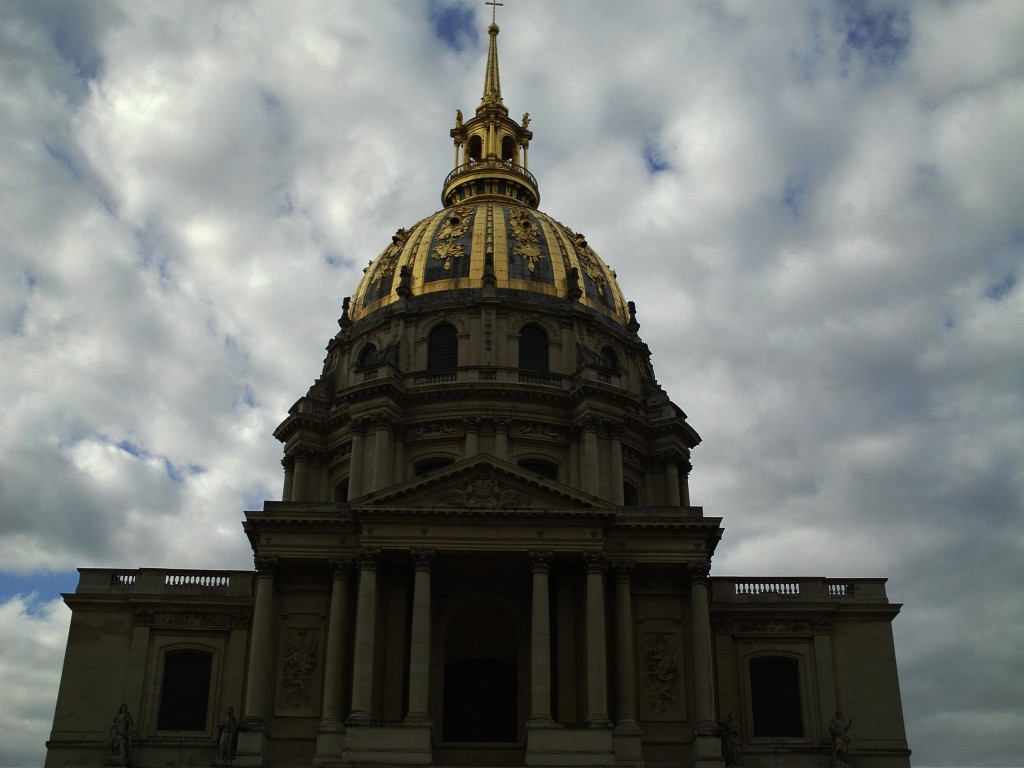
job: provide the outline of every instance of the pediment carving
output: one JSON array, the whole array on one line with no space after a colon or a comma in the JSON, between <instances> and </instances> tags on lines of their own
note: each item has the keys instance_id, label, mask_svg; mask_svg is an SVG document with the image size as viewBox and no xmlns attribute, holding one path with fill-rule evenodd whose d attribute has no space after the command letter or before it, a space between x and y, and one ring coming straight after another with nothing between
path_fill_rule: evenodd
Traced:
<instances>
[{"instance_id":1,"label":"pediment carving","mask_svg":"<svg viewBox=\"0 0 1024 768\"><path fill-rule=\"evenodd\" d=\"M524 509L614 509L613 505L550 480L523 471L517 466L490 456L479 456L458 462L428 475L403 482L352 501L350 505L355 507L426 508L447 508L455 510L476 511Z\"/></svg>"},{"instance_id":2,"label":"pediment carving","mask_svg":"<svg viewBox=\"0 0 1024 768\"><path fill-rule=\"evenodd\" d=\"M527 497L497 480L485 471L480 471L466 484L441 493L438 498L443 505L460 508L489 509L522 507L529 506Z\"/></svg>"}]
</instances>

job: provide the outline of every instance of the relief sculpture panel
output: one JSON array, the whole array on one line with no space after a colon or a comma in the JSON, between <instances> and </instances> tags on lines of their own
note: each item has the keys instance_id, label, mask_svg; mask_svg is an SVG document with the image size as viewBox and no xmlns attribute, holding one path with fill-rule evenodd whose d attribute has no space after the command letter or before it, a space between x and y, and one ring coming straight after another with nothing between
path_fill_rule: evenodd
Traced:
<instances>
[{"instance_id":1,"label":"relief sculpture panel","mask_svg":"<svg viewBox=\"0 0 1024 768\"><path fill-rule=\"evenodd\" d=\"M673 631L642 633L640 646L642 657L640 673L641 705L641 720L685 720L685 690L683 686L683 662L681 642L677 633Z\"/></svg>"},{"instance_id":2,"label":"relief sculpture panel","mask_svg":"<svg viewBox=\"0 0 1024 768\"><path fill-rule=\"evenodd\" d=\"M278 694L276 698L276 712L280 715L314 715L319 713L321 678L321 636L320 629L316 627L291 626L284 629L282 640L279 675Z\"/></svg>"}]
</instances>

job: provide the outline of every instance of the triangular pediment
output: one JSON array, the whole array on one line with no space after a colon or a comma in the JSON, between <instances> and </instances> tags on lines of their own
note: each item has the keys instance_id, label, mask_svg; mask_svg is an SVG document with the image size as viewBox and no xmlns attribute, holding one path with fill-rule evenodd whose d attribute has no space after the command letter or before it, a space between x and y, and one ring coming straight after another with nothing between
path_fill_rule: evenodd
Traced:
<instances>
[{"instance_id":1,"label":"triangular pediment","mask_svg":"<svg viewBox=\"0 0 1024 768\"><path fill-rule=\"evenodd\" d=\"M349 505L356 507L387 507L473 509L584 509L607 510L616 509L609 502L548 479L524 471L517 466L493 457L484 455L463 460L431 473L352 500Z\"/></svg>"}]
</instances>

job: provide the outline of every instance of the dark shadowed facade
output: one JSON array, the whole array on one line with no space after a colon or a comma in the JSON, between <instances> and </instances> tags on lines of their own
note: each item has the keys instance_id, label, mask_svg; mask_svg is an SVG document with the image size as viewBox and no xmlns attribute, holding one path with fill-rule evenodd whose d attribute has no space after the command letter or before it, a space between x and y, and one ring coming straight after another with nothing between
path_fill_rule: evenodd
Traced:
<instances>
[{"instance_id":1,"label":"dark shadowed facade","mask_svg":"<svg viewBox=\"0 0 1024 768\"><path fill-rule=\"evenodd\" d=\"M690 454L701 438L656 381L633 304L625 301L614 273L582 235L539 210L538 182L528 169L529 117L511 119L500 92L496 25L492 24L483 98L472 117L455 119L454 168L442 185L443 209L397 231L344 305L339 332L328 344L323 372L274 433L284 445L283 499L246 513L244 527L255 555L255 572L83 569L77 591L64 597L74 612L46 766L413 766L818 766L909 766L891 628L900 607L887 600L883 579L708 577L723 527L689 499Z\"/></svg>"}]
</instances>

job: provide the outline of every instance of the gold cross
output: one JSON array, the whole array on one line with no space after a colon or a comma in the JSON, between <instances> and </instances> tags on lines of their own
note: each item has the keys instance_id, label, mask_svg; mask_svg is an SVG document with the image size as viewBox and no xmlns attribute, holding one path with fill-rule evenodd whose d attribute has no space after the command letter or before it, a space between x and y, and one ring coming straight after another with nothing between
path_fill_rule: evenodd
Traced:
<instances>
[{"instance_id":1,"label":"gold cross","mask_svg":"<svg viewBox=\"0 0 1024 768\"><path fill-rule=\"evenodd\" d=\"M485 5L492 6L492 23L496 23L496 6L502 6L505 4L502 2L496 2L493 0L486 0Z\"/></svg>"}]
</instances>

